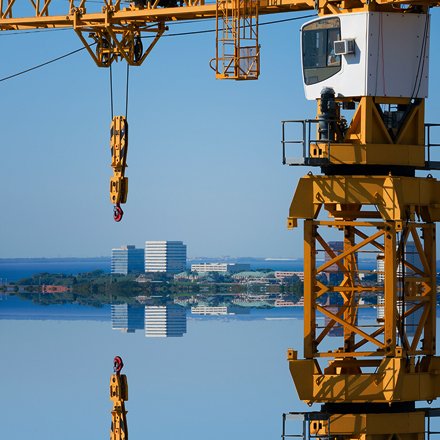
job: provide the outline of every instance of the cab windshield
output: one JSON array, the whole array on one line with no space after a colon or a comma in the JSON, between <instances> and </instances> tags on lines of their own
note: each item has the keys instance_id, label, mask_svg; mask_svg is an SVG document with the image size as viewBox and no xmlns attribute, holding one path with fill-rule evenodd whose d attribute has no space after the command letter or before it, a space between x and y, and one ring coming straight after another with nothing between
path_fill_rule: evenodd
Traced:
<instances>
[{"instance_id":1,"label":"cab windshield","mask_svg":"<svg viewBox=\"0 0 440 440\"><path fill-rule=\"evenodd\" d=\"M334 48L334 42L340 40L340 21L338 17L324 19L311 23L303 28L302 35L302 47L304 80L306 85L311 85L322 81L329 78L341 70L341 55L335 55Z\"/></svg>"}]
</instances>

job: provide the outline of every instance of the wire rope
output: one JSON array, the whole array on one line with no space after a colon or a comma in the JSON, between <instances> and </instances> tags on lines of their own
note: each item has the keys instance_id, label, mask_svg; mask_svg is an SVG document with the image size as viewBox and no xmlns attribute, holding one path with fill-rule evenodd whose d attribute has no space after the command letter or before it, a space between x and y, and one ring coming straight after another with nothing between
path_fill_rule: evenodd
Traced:
<instances>
[{"instance_id":1,"label":"wire rope","mask_svg":"<svg viewBox=\"0 0 440 440\"><path fill-rule=\"evenodd\" d=\"M109 69L110 88L110 102L111 114L111 118L113 121L114 113L113 92L113 81L112 68L112 64L110 64Z\"/></svg>"},{"instance_id":2,"label":"wire rope","mask_svg":"<svg viewBox=\"0 0 440 440\"><path fill-rule=\"evenodd\" d=\"M128 119L128 111L129 93L129 78L130 66L127 62L126 73L126 88L125 107L125 118Z\"/></svg>"},{"instance_id":3,"label":"wire rope","mask_svg":"<svg viewBox=\"0 0 440 440\"><path fill-rule=\"evenodd\" d=\"M30 72L35 70L46 66L50 64L66 58L79 52L85 50L85 46L80 48L72 51L60 56L39 64L27 69L18 72L7 76L2 78L0 78L0 82L2 82Z\"/></svg>"}]
</instances>

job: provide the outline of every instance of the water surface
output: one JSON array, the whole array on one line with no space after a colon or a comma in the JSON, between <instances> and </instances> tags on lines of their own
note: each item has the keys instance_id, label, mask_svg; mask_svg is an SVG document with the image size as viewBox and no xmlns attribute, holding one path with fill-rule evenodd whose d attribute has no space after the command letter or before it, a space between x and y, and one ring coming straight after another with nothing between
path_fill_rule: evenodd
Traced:
<instances>
[{"instance_id":1,"label":"water surface","mask_svg":"<svg viewBox=\"0 0 440 440\"><path fill-rule=\"evenodd\" d=\"M186 334L180 338L145 338L143 331L128 333L112 330L110 321L97 319L92 308L89 319L84 312L79 320L65 319L64 310L70 307L75 311L76 306L48 306L58 308L51 316L50 308L38 306L27 318L13 319L7 305L17 309L15 302L0 301L0 342L2 349L0 368L3 386L0 410L2 416L2 439L89 439L108 438L111 404L108 397L108 385L114 355L123 356L129 383L128 418L130 439L203 439L248 438L259 439L280 438L282 412L303 408L296 398L286 360L287 347L300 347L302 333L301 310L295 310L287 320L285 310L278 317L271 312L268 320L262 311L253 316L210 319L188 319Z\"/></svg>"}]
</instances>

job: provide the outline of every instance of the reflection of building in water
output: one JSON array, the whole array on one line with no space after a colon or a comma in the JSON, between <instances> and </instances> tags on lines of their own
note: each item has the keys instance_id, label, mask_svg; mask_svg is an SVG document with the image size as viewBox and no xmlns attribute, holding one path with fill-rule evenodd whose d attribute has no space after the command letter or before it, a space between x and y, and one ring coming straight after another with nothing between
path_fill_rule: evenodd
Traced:
<instances>
[{"instance_id":1,"label":"reflection of building in water","mask_svg":"<svg viewBox=\"0 0 440 440\"><path fill-rule=\"evenodd\" d=\"M420 257L415 244L416 243L408 241L405 247L405 253L404 257L407 262L419 269L423 270L423 268ZM383 285L384 281L384 254L380 253L377 257L377 282ZM397 270L397 277L400 278L402 277L402 264L400 263ZM415 272L407 267L405 269L405 274L412 274Z\"/></svg>"},{"instance_id":2,"label":"reflection of building in water","mask_svg":"<svg viewBox=\"0 0 440 440\"><path fill-rule=\"evenodd\" d=\"M136 330L144 329L144 306L136 306L125 304L111 304L111 314L112 330L119 330L127 332L133 332Z\"/></svg>"},{"instance_id":3,"label":"reflection of building in water","mask_svg":"<svg viewBox=\"0 0 440 440\"><path fill-rule=\"evenodd\" d=\"M343 274L340 269L338 265L334 263L325 270L324 272L327 276L328 281L335 284L340 282L342 280ZM335 255L338 255L342 253L344 248L344 241L328 241L328 245ZM324 254L324 263L329 262L333 257L329 253L325 251Z\"/></svg>"},{"instance_id":4,"label":"reflection of building in water","mask_svg":"<svg viewBox=\"0 0 440 440\"><path fill-rule=\"evenodd\" d=\"M71 292L71 288L66 286L60 285L42 285L41 289L41 293L64 293Z\"/></svg>"},{"instance_id":5,"label":"reflection of building in water","mask_svg":"<svg viewBox=\"0 0 440 440\"><path fill-rule=\"evenodd\" d=\"M186 320L186 309L177 305L168 305L164 306L145 306L145 337L180 337L187 331Z\"/></svg>"},{"instance_id":6,"label":"reflection of building in water","mask_svg":"<svg viewBox=\"0 0 440 440\"><path fill-rule=\"evenodd\" d=\"M249 314L249 308L232 305L213 306L201 305L191 307L191 314L196 315L213 316L226 315L245 314Z\"/></svg>"},{"instance_id":7,"label":"reflection of building in water","mask_svg":"<svg viewBox=\"0 0 440 440\"><path fill-rule=\"evenodd\" d=\"M198 305L200 306L191 307L191 314L198 315L227 315L228 313L228 307L226 306L214 306Z\"/></svg>"},{"instance_id":8,"label":"reflection of building in water","mask_svg":"<svg viewBox=\"0 0 440 440\"><path fill-rule=\"evenodd\" d=\"M331 328L328 333L329 338L330 337L339 337L344 335L344 329L340 323L334 322ZM326 310L335 315L337 315L339 311L339 307L341 307L336 304L333 304L333 302L330 297L329 295L328 297L325 306L324 306ZM331 318L326 315L324 315L324 326L327 327L330 323L332 321ZM357 323L357 318L356 321Z\"/></svg>"},{"instance_id":9,"label":"reflection of building in water","mask_svg":"<svg viewBox=\"0 0 440 440\"><path fill-rule=\"evenodd\" d=\"M407 336L414 336L416 332L418 323L420 322L423 312L423 306L408 315L404 319L404 329ZM377 298L377 311L376 318L378 322L384 322L384 313L385 305L384 294L379 294ZM417 303L410 301L405 301L405 311L407 312L411 310ZM397 300L396 306L397 304L398 313L402 315L402 300Z\"/></svg>"},{"instance_id":10,"label":"reflection of building in water","mask_svg":"<svg viewBox=\"0 0 440 440\"><path fill-rule=\"evenodd\" d=\"M184 245L182 241L146 241L145 246L145 272L153 272L176 273L183 272L186 268L186 260L187 250L186 245Z\"/></svg>"},{"instance_id":11,"label":"reflection of building in water","mask_svg":"<svg viewBox=\"0 0 440 440\"><path fill-rule=\"evenodd\" d=\"M416 246L414 242L408 241L405 246L404 253L404 258L406 262L423 271L423 266ZM422 307L407 315L404 319L405 332L407 336L414 336L417 328L417 325L421 318L423 311L423 307ZM380 253L377 258L377 281L380 285L384 283L384 254ZM402 269L402 263L399 263L397 270L397 282L401 288L405 275L414 275L414 271L410 267L405 267L404 272ZM377 300L377 321L381 323L384 319L384 294L379 294ZM416 303L404 299L404 306L405 312L409 311L414 307ZM399 314L402 314L403 303L402 299L397 299L397 307ZM411 293L407 284L405 284L406 294L411 296Z\"/></svg>"},{"instance_id":12,"label":"reflection of building in water","mask_svg":"<svg viewBox=\"0 0 440 440\"><path fill-rule=\"evenodd\" d=\"M129 273L140 273L144 272L144 249L135 248L135 245L127 245L125 246L121 246L121 248L116 248L112 249L111 260L111 273L123 274L126 275Z\"/></svg>"}]
</instances>

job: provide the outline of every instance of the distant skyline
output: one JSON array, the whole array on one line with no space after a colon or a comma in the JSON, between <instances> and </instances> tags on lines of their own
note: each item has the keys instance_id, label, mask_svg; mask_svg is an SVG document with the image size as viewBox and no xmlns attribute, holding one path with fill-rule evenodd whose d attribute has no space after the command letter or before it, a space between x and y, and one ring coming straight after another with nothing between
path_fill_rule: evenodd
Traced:
<instances>
[{"instance_id":1,"label":"distant skyline","mask_svg":"<svg viewBox=\"0 0 440 440\"><path fill-rule=\"evenodd\" d=\"M130 127L128 162L129 193L123 220L119 225L113 221L108 189L111 173L109 144L110 106L108 69L98 69L85 51L25 75L0 83L2 102L2 198L3 212L0 229L0 258L31 257L90 257L109 254L112 247L125 243L139 244L148 239L182 240L187 243L189 256L246 255L301 259L303 252L302 227L288 232L286 224L291 199L299 178L311 169L281 166L281 120L314 118L316 103L305 101L300 64L299 28L307 19L260 27L261 75L259 80L245 82L217 81L208 65L215 52L215 34L205 34L161 39L142 67L130 69L130 94L128 120ZM81 47L81 43L73 31L58 32L1 34L5 61L0 67L1 78ZM439 11L433 10L430 61L430 96L426 104L427 122L440 122L440 83L434 77L440 66ZM125 64L114 65L115 115L123 112ZM213 29L213 20L178 25L179 32ZM305 14L293 13L260 18L260 22L298 17Z\"/></svg>"},{"instance_id":2,"label":"distant skyline","mask_svg":"<svg viewBox=\"0 0 440 440\"><path fill-rule=\"evenodd\" d=\"M220 261L225 260L246 259L250 259L270 261L294 261L301 260L304 258L302 256L297 258L279 258L259 256L217 256L219 257L212 256L210 257L206 256L188 256L187 260L199 260L203 259L210 260L218 260ZM0 260L82 260L105 259L111 259L111 254L106 255L98 255L87 257L70 256L50 257L0 257Z\"/></svg>"}]
</instances>

